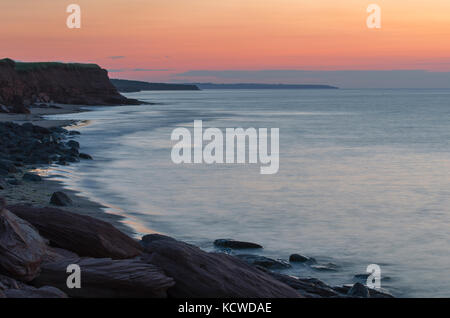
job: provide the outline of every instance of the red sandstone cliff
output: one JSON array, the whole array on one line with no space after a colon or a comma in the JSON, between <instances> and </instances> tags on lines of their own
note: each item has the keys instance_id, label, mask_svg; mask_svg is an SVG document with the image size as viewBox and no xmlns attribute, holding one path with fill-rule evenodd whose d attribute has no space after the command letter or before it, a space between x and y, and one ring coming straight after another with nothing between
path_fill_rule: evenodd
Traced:
<instances>
[{"instance_id":1,"label":"red sandstone cliff","mask_svg":"<svg viewBox=\"0 0 450 318\"><path fill-rule=\"evenodd\" d=\"M106 105L139 104L137 100L131 100L119 94L117 90L110 82L107 71L94 64L37 63L18 63L8 59L0 60L0 112L15 112L24 113L28 112L27 106L37 102L51 102L67 104L92 105Z\"/></svg>"}]
</instances>

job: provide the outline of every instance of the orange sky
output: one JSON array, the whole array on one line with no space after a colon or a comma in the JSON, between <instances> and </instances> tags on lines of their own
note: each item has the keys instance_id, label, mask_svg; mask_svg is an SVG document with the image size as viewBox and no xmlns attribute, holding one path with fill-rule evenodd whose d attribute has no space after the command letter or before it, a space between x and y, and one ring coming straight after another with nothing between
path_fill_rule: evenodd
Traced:
<instances>
[{"instance_id":1,"label":"orange sky","mask_svg":"<svg viewBox=\"0 0 450 318\"><path fill-rule=\"evenodd\" d=\"M307 70L416 69L450 71L450 0L341 0L95 0L0 0L0 56L27 61L46 60L94 62L112 71L110 77L131 78L150 80L172 80L175 74L190 70L218 70L303 69ZM82 29L72 31L66 27L66 6L72 3L78 3L82 9ZM371 3L377 3L382 9L382 28L378 30L368 29L366 25L366 8Z\"/></svg>"}]
</instances>

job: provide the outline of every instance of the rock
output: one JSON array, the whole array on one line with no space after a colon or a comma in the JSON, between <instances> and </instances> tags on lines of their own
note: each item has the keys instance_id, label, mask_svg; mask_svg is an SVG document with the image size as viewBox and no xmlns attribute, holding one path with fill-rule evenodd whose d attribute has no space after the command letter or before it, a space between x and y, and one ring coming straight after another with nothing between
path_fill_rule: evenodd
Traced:
<instances>
[{"instance_id":1,"label":"rock","mask_svg":"<svg viewBox=\"0 0 450 318\"><path fill-rule=\"evenodd\" d=\"M196 247L165 236L155 234L143 236L142 243L145 249L142 259L161 268L166 274L175 280L175 285L167 290L169 297L180 298L246 298L250 297L265 298L296 298L302 296L288 286L274 279L269 275L249 265L235 257L220 253L207 253Z\"/></svg>"},{"instance_id":2,"label":"rock","mask_svg":"<svg viewBox=\"0 0 450 318\"><path fill-rule=\"evenodd\" d=\"M224 248L239 249L256 249L263 248L261 245L254 243L249 242L237 241L230 239L219 239L214 241L214 245L220 247Z\"/></svg>"},{"instance_id":3,"label":"rock","mask_svg":"<svg viewBox=\"0 0 450 318\"><path fill-rule=\"evenodd\" d=\"M50 200L50 203L54 205L61 206L69 206L73 203L72 201L65 193L61 192L57 191L59 192L54 192Z\"/></svg>"},{"instance_id":4,"label":"rock","mask_svg":"<svg viewBox=\"0 0 450 318\"><path fill-rule=\"evenodd\" d=\"M26 99L31 103L42 103L51 104L56 103L86 105L118 105L123 104L136 105L140 103L135 100L129 99L121 95L109 80L107 71L95 64L61 63L30 63L16 62L9 59L2 59L0 62L0 103L8 107L7 111L16 112L30 112L24 105Z\"/></svg>"},{"instance_id":5,"label":"rock","mask_svg":"<svg viewBox=\"0 0 450 318\"><path fill-rule=\"evenodd\" d=\"M69 130L69 135L73 136L76 135L80 135L81 133L77 131L73 130L71 130L70 132Z\"/></svg>"},{"instance_id":6,"label":"rock","mask_svg":"<svg viewBox=\"0 0 450 318\"><path fill-rule=\"evenodd\" d=\"M59 288L72 297L91 298L161 298L167 297L167 289L174 286L174 280L168 277L157 267L151 264L146 263L136 259L118 260L86 258L67 258L61 261L50 263L44 263L42 266L42 271L38 278L33 282L36 286L51 285ZM81 288L68 289L66 283L68 275L66 271L68 266L72 264L76 264L80 267L81 273Z\"/></svg>"},{"instance_id":7,"label":"rock","mask_svg":"<svg viewBox=\"0 0 450 318\"><path fill-rule=\"evenodd\" d=\"M309 298L324 297L337 297L341 295L331 287L326 284L318 279L310 278L299 278L268 271L267 271L270 275L279 281L284 283L296 290L302 295Z\"/></svg>"},{"instance_id":8,"label":"rock","mask_svg":"<svg viewBox=\"0 0 450 318\"><path fill-rule=\"evenodd\" d=\"M46 252L46 246L45 242L41 237L35 228L6 209L2 209L0 213L0 273L10 276L23 281L32 281L39 273L41 264Z\"/></svg>"},{"instance_id":9,"label":"rock","mask_svg":"<svg viewBox=\"0 0 450 318\"><path fill-rule=\"evenodd\" d=\"M289 261L291 262L298 263L302 263L315 264L316 262L317 261L313 258L308 257L298 254L292 254L291 256L290 254Z\"/></svg>"},{"instance_id":10,"label":"rock","mask_svg":"<svg viewBox=\"0 0 450 318\"><path fill-rule=\"evenodd\" d=\"M369 298L370 296L369 292L367 287L360 283L355 283L352 288L348 291L347 295L351 297Z\"/></svg>"},{"instance_id":11,"label":"rock","mask_svg":"<svg viewBox=\"0 0 450 318\"><path fill-rule=\"evenodd\" d=\"M89 160L93 160L92 156L89 155L84 153L80 153L79 156L81 159Z\"/></svg>"},{"instance_id":12,"label":"rock","mask_svg":"<svg viewBox=\"0 0 450 318\"><path fill-rule=\"evenodd\" d=\"M25 173L22 178L22 180L26 181L37 182L42 181L42 178L38 175L30 173Z\"/></svg>"},{"instance_id":13,"label":"rock","mask_svg":"<svg viewBox=\"0 0 450 318\"><path fill-rule=\"evenodd\" d=\"M77 214L54 208L35 208L27 206L16 205L8 207L13 213L26 220L38 229L41 235L45 238L49 240L51 245L69 250L82 256L118 259L132 258L141 254L142 248L138 242L124 234L109 223L87 216Z\"/></svg>"},{"instance_id":14,"label":"rock","mask_svg":"<svg viewBox=\"0 0 450 318\"><path fill-rule=\"evenodd\" d=\"M70 148L78 149L80 148L80 144L77 141L71 140L67 142L67 146Z\"/></svg>"},{"instance_id":15,"label":"rock","mask_svg":"<svg viewBox=\"0 0 450 318\"><path fill-rule=\"evenodd\" d=\"M264 267L265 268L274 270L275 269L286 269L291 267L291 265L287 264L287 263L269 258L263 256L248 254L241 254L235 256L242 260L251 265Z\"/></svg>"},{"instance_id":16,"label":"rock","mask_svg":"<svg viewBox=\"0 0 450 318\"><path fill-rule=\"evenodd\" d=\"M367 288L370 296L370 298L394 298L394 296L387 291L383 289L378 289L380 290L369 288ZM343 294L347 295L353 286L354 285L345 285L341 287L334 287L335 290ZM346 296L349 297L353 297L351 296Z\"/></svg>"},{"instance_id":17,"label":"rock","mask_svg":"<svg viewBox=\"0 0 450 318\"><path fill-rule=\"evenodd\" d=\"M67 298L67 295L58 289L54 287L49 286L45 286L40 288L36 288L17 281L11 278L1 275L0 276L0 295L2 292L5 298Z\"/></svg>"}]
</instances>

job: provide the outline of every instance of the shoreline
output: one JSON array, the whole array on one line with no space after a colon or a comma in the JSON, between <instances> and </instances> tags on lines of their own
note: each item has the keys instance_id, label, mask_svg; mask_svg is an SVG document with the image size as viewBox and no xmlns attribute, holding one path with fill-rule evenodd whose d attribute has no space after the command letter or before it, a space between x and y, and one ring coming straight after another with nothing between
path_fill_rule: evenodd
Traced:
<instances>
[{"instance_id":1,"label":"shoreline","mask_svg":"<svg viewBox=\"0 0 450 318\"><path fill-rule=\"evenodd\" d=\"M0 195L6 199L8 205L21 204L32 205L38 207L42 207L49 206L51 197L54 192L60 191L68 194L73 202L71 206L61 208L78 214L91 216L111 224L123 232L133 237L136 233L131 227L122 222L125 218L119 215L109 213L105 211L107 207L86 197L80 192L75 190L69 189L64 186L63 181L55 180L55 177L49 177L45 175L47 170L52 168L50 164L48 165L26 165L22 167L21 172L10 174L20 180L21 180L24 173L28 172L37 174L41 176L42 180L38 182L23 182L19 185L10 185L0 191ZM57 127L62 128L75 126L80 122L76 120L49 120L42 117L48 115L70 114L90 111L85 109L86 105L75 105L53 104L59 108L31 108L31 114L10 114L0 113L0 123L9 122L13 122L21 125L25 123L29 123L46 128L53 128Z\"/></svg>"},{"instance_id":2,"label":"shoreline","mask_svg":"<svg viewBox=\"0 0 450 318\"><path fill-rule=\"evenodd\" d=\"M302 297L393 297L383 291L369 289L357 282L353 287L348 285L332 287L315 278L290 276L279 273L276 269L282 269L289 265L263 256L256 255L243 255L232 256L227 253L229 249L233 250L237 245L244 244L237 249L252 249L258 244L228 240L215 240L214 245L225 248L217 253L208 253L192 245L157 234L150 234L143 237L140 242L146 247L146 237L151 237L151 243L148 248L150 253L153 248L164 254L165 249L173 247L174 256L181 252L188 257L185 266L195 266L197 262L205 257L220 258L227 257L222 265L217 265L215 260L210 266L218 267L215 271L229 271L226 275L231 275L233 271L227 266L228 262L239 262L232 266L242 267L244 263L250 266L251 270L242 268L248 275L267 275L262 277L262 285L268 277L282 283L281 290L288 286L298 292ZM47 177L45 173L53 164L28 164L18 167L20 171L8 174L20 183L7 185L0 192L0 197L4 197L8 206L21 205L34 209L47 209L55 207L49 203L53 193L61 191L68 195L72 201L70 205L57 207L59 210L94 218L110 224L130 237L135 237L136 233L132 227L123 222L126 218L122 216L106 212L107 207L86 197L79 191L67 189L60 180L55 180L58 176ZM48 120L41 116L76 113L87 111L83 105L59 105L55 108L33 108L30 115L14 114L0 114L0 122L13 122L17 124L31 123L48 129L68 127L76 125L80 121L72 120ZM177 280L189 280L191 273L183 267L172 273L167 273ZM42 179L38 181L28 181L22 180L25 173L33 173L39 175ZM164 270L168 266L172 266L161 260L155 260L156 264ZM215 274L194 272L203 279ZM62 140L66 143L72 140L73 136L69 134L64 136ZM203 293L206 287L201 285L192 288L199 289ZM184 297L196 297L194 292L191 296L188 292ZM164 245L158 248L159 240L164 241ZM238 293L234 288L232 293ZM285 295L291 295L288 290ZM238 269L238 276L242 274Z\"/></svg>"}]
</instances>

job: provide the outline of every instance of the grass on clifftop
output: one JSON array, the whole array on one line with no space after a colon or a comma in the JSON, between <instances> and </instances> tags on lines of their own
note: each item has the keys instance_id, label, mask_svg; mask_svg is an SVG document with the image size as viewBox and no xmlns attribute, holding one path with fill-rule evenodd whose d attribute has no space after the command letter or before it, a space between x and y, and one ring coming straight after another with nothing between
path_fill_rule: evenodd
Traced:
<instances>
[{"instance_id":1,"label":"grass on clifftop","mask_svg":"<svg viewBox=\"0 0 450 318\"><path fill-rule=\"evenodd\" d=\"M14 67L16 71L29 71L46 69L50 67L58 67L70 69L83 68L89 68L96 69L101 68L96 64L92 64L72 63L50 62L15 62L10 59L0 59L0 63L4 62L9 63L14 63Z\"/></svg>"}]
</instances>

